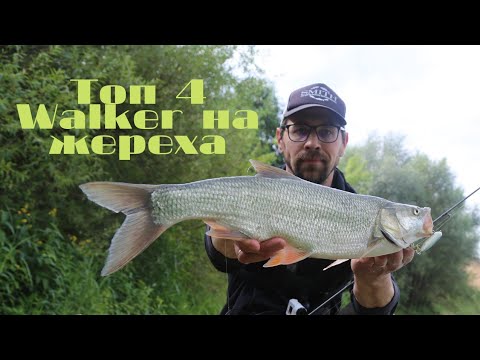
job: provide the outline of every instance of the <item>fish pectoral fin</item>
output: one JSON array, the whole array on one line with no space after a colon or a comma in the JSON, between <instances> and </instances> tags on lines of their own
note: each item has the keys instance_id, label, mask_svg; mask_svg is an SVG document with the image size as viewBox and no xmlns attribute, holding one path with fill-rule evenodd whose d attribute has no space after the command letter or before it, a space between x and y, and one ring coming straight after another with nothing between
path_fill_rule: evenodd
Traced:
<instances>
[{"instance_id":1,"label":"fish pectoral fin","mask_svg":"<svg viewBox=\"0 0 480 360\"><path fill-rule=\"evenodd\" d=\"M381 240L379 240L374 243L370 244L367 248L367 249L359 258L369 257L367 256L374 251L377 247L381 246Z\"/></svg>"},{"instance_id":2,"label":"fish pectoral fin","mask_svg":"<svg viewBox=\"0 0 480 360\"><path fill-rule=\"evenodd\" d=\"M394 210L390 207L386 207L381 209L380 216L380 223L378 227L375 231L375 236L379 237L379 234L391 243L403 248L409 245L402 237L404 232L403 229L398 221L395 215L395 220L392 220L392 216L391 214Z\"/></svg>"},{"instance_id":3,"label":"fish pectoral fin","mask_svg":"<svg viewBox=\"0 0 480 360\"><path fill-rule=\"evenodd\" d=\"M345 262L351 260L349 259L339 259L335 261L323 269L323 271L324 271L330 268L341 264Z\"/></svg>"},{"instance_id":4,"label":"fish pectoral fin","mask_svg":"<svg viewBox=\"0 0 480 360\"><path fill-rule=\"evenodd\" d=\"M276 253L270 258L268 262L263 265L263 267L272 267L280 265L289 265L300 261L306 258L311 255L311 253L297 249L292 246L287 244L287 246Z\"/></svg>"},{"instance_id":5,"label":"fish pectoral fin","mask_svg":"<svg viewBox=\"0 0 480 360\"><path fill-rule=\"evenodd\" d=\"M297 179L301 181L305 181L304 180L292 174L291 174L284 170L264 163L251 159L250 162L254 168L257 173L256 177L257 176L280 179L278 178Z\"/></svg>"},{"instance_id":6,"label":"fish pectoral fin","mask_svg":"<svg viewBox=\"0 0 480 360\"><path fill-rule=\"evenodd\" d=\"M389 248L392 248L397 245L395 245L390 243L383 239L381 239L371 243L367 248L367 249L359 258L378 256L394 252ZM375 250L381 250L379 251L383 254L380 254ZM388 244L388 248L384 248L387 246ZM402 248L398 248L399 251Z\"/></svg>"},{"instance_id":7,"label":"fish pectoral fin","mask_svg":"<svg viewBox=\"0 0 480 360\"><path fill-rule=\"evenodd\" d=\"M383 237L389 242L394 245L402 247L402 248L406 246L404 245L409 245L404 241L399 241L388 232L381 229L380 231Z\"/></svg>"},{"instance_id":8,"label":"fish pectoral fin","mask_svg":"<svg viewBox=\"0 0 480 360\"><path fill-rule=\"evenodd\" d=\"M213 238L219 238L238 241L249 239L250 238L246 235L238 231L232 230L227 228L223 228L226 230L221 230L213 229L213 228L205 233Z\"/></svg>"}]
</instances>

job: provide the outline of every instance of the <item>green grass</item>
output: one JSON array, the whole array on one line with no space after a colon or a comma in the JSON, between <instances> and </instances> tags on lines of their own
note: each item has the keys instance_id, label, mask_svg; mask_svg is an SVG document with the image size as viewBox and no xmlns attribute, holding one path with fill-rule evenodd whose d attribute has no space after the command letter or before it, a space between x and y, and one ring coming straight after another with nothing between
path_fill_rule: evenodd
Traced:
<instances>
[{"instance_id":1,"label":"green grass","mask_svg":"<svg viewBox=\"0 0 480 360\"><path fill-rule=\"evenodd\" d=\"M471 291L463 296L463 298L453 298L447 297L437 304L434 305L434 312L439 314L446 315L454 314L457 315L476 315L480 314L480 290L472 289Z\"/></svg>"},{"instance_id":2,"label":"green grass","mask_svg":"<svg viewBox=\"0 0 480 360\"><path fill-rule=\"evenodd\" d=\"M209 263L203 247L201 228L194 229L184 226L170 232L170 242L163 245L160 243L144 256L115 274L105 278L99 275L105 259L105 252L100 246L89 239L80 239L75 236L63 234L56 225L58 219L52 214L50 224L43 229L30 220L28 207L16 211L0 209L0 280L2 284L0 291L0 314L218 314L225 303L227 280L225 274L217 272ZM165 250L161 257L154 249ZM186 241L177 241L178 237Z\"/></svg>"},{"instance_id":3,"label":"green grass","mask_svg":"<svg viewBox=\"0 0 480 360\"><path fill-rule=\"evenodd\" d=\"M456 297L446 296L442 298L430 308L418 308L414 309L399 307L396 313L399 315L480 315L480 290L472 288L468 288L462 296Z\"/></svg>"}]
</instances>

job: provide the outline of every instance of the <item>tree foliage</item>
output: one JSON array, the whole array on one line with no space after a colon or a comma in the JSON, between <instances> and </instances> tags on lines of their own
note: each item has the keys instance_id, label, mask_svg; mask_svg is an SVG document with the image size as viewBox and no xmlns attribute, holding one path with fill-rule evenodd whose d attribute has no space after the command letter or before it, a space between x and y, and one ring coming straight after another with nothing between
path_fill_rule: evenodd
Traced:
<instances>
[{"instance_id":1,"label":"tree foliage","mask_svg":"<svg viewBox=\"0 0 480 360\"><path fill-rule=\"evenodd\" d=\"M257 71L249 70L254 62L252 49L232 46L1 46L0 51L0 145L0 202L2 206L0 229L0 262L3 287L0 291L0 313L218 313L225 300L226 278L214 270L206 256L203 243L204 226L199 222L187 222L170 229L154 244L124 269L107 278L101 278L100 274L111 238L123 219L122 215L111 213L87 200L77 185L90 181L115 181L137 183L181 183L215 177L247 174L248 158L262 158L271 153L271 140L267 134L274 133L273 121L279 111L272 86ZM108 135L140 135L147 139L157 134L196 136L216 134L223 136L227 144L226 155L187 155L181 152L174 155L153 155L148 152L132 156L131 161L120 161L116 155L48 155L52 136L74 135L78 138L107 133L104 129L86 129L64 130L57 126L50 130L22 130L15 105L28 102L35 111L39 104L45 104L51 115L58 103L58 114L69 109L79 109L88 113L87 105L77 105L77 85L69 79L98 79L92 86L92 103L100 103L98 92L103 85L156 85L156 104L139 106L126 103L118 106L117 114L128 110L132 115L141 108L155 111L181 109L184 114L174 122L173 130L109 130ZM253 110L259 113L259 130L202 130L202 113L203 109L230 110L232 120L236 110ZM206 100L203 105L192 105L176 96L191 79L204 79Z\"/></svg>"},{"instance_id":2,"label":"tree foliage","mask_svg":"<svg viewBox=\"0 0 480 360\"><path fill-rule=\"evenodd\" d=\"M446 160L434 161L421 153L412 154L405 148L403 137L392 135L385 136L382 140L373 133L363 145L350 147L343 160L341 167L345 172L346 178L359 192L382 197L393 201L415 205L431 207L433 219L465 196L463 190L455 184L455 178L448 166ZM404 312L433 311L435 303L447 297L460 298L469 290L464 266L474 258L478 236L474 231L479 222L478 210L470 211L463 208L457 212L450 222L442 229L443 237L434 247L420 255L416 255L412 263L395 273L401 289L401 308Z\"/></svg>"}]
</instances>

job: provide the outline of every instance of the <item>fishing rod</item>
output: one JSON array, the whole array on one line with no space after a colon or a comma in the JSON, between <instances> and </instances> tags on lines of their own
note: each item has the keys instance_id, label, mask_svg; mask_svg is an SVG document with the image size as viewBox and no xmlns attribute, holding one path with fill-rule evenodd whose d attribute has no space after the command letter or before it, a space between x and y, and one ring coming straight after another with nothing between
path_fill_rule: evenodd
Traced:
<instances>
[{"instance_id":1,"label":"fishing rod","mask_svg":"<svg viewBox=\"0 0 480 360\"><path fill-rule=\"evenodd\" d=\"M450 213L465 202L465 201L479 190L480 190L480 187L474 191L463 199L447 210L438 217L432 222L435 227L438 223L437 228L440 229L452 216Z\"/></svg>"},{"instance_id":2,"label":"fishing rod","mask_svg":"<svg viewBox=\"0 0 480 360\"><path fill-rule=\"evenodd\" d=\"M438 230L442 227L451 219L453 210L457 209L460 206L470 197L477 192L480 188L480 187L474 191L451 207L445 211L433 221L433 226ZM440 239L442 235L441 231L436 231L430 237L422 241L422 243L415 249L417 253L421 253L427 250L431 247ZM333 295L331 296L320 305L313 310L307 315L311 315L317 311L334 298L354 283L354 280L352 279L343 287Z\"/></svg>"},{"instance_id":3,"label":"fishing rod","mask_svg":"<svg viewBox=\"0 0 480 360\"><path fill-rule=\"evenodd\" d=\"M480 190L480 187L474 191L444 212L433 221L433 224L435 231L431 236L418 242L418 243L412 246L418 255L429 249L441 238L443 234L440 230L453 216L453 211L462 206L465 201L479 190Z\"/></svg>"}]
</instances>

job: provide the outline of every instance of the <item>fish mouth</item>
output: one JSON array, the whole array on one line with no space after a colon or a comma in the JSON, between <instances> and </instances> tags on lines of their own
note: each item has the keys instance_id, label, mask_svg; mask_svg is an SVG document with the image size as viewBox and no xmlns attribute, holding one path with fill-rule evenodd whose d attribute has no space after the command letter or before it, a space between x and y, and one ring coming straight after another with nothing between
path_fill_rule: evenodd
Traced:
<instances>
[{"instance_id":1,"label":"fish mouth","mask_svg":"<svg viewBox=\"0 0 480 360\"><path fill-rule=\"evenodd\" d=\"M433 234L434 233L433 228L433 223L432 218L430 214L427 214L424 219L423 228L422 226L423 233L427 236L429 236Z\"/></svg>"}]
</instances>

